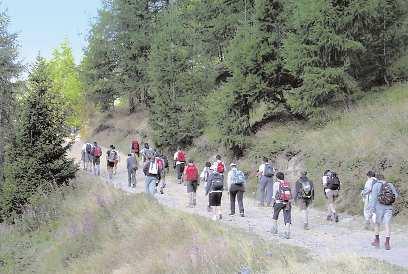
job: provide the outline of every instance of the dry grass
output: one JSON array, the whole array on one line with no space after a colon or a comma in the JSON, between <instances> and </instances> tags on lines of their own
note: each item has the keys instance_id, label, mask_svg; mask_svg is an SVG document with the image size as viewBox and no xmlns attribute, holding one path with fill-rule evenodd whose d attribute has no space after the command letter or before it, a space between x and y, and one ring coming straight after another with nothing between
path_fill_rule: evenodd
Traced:
<instances>
[{"instance_id":1,"label":"dry grass","mask_svg":"<svg viewBox=\"0 0 408 274\"><path fill-rule=\"evenodd\" d=\"M1 265L0 273L236 273L246 267L254 273L400 273L402 270L380 262L351 256L341 256L333 260L323 260L310 257L305 250L279 244L267 243L256 237L202 218L165 208L142 195L130 195L116 190L101 182L93 182L91 178L83 177L77 184L77 189L65 192L65 199L54 205L59 214L59 218L49 221L35 231L22 232L15 227L2 228L0 252Z\"/></svg>"}]
</instances>

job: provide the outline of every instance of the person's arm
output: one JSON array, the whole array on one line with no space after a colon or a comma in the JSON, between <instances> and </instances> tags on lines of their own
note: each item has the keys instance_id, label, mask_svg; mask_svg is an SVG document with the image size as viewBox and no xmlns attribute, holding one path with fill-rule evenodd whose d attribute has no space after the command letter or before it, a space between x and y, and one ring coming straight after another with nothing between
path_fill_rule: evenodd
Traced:
<instances>
[{"instance_id":1,"label":"person's arm","mask_svg":"<svg viewBox=\"0 0 408 274\"><path fill-rule=\"evenodd\" d=\"M280 182L279 181L275 181L277 182L274 182L273 186L272 197L273 200L272 200L274 204L276 201L276 195L279 189Z\"/></svg>"},{"instance_id":2,"label":"person's arm","mask_svg":"<svg viewBox=\"0 0 408 274\"><path fill-rule=\"evenodd\" d=\"M395 200L396 199L399 197L399 193L398 192L393 184L391 184L391 188L395 196Z\"/></svg>"},{"instance_id":3,"label":"person's arm","mask_svg":"<svg viewBox=\"0 0 408 274\"><path fill-rule=\"evenodd\" d=\"M313 201L315 196L314 183L313 182L309 180L310 184L311 184L312 192L311 200Z\"/></svg>"},{"instance_id":4,"label":"person's arm","mask_svg":"<svg viewBox=\"0 0 408 274\"><path fill-rule=\"evenodd\" d=\"M295 185L294 200L296 201L300 198L299 195L301 187L301 183L300 180L297 180Z\"/></svg>"},{"instance_id":5,"label":"person's arm","mask_svg":"<svg viewBox=\"0 0 408 274\"><path fill-rule=\"evenodd\" d=\"M144 165L143 169L143 173L147 176L148 174L150 163L148 160Z\"/></svg>"},{"instance_id":6,"label":"person's arm","mask_svg":"<svg viewBox=\"0 0 408 274\"><path fill-rule=\"evenodd\" d=\"M382 184L381 182L373 185L370 195L369 204L369 208L372 210L374 210L378 200L378 195Z\"/></svg>"},{"instance_id":7,"label":"person's arm","mask_svg":"<svg viewBox=\"0 0 408 274\"><path fill-rule=\"evenodd\" d=\"M207 182L205 186L205 193L207 196L211 188L212 183L211 182L212 175L210 175L207 180Z\"/></svg>"}]
</instances>

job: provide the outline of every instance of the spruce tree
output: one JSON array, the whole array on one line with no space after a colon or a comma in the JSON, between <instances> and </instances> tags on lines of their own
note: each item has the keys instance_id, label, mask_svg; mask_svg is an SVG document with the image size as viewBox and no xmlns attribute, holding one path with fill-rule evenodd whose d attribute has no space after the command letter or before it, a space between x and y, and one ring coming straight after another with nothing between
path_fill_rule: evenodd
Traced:
<instances>
[{"instance_id":1,"label":"spruce tree","mask_svg":"<svg viewBox=\"0 0 408 274\"><path fill-rule=\"evenodd\" d=\"M62 185L68 184L70 180L74 178L77 168L73 160L67 158L67 152L72 145L65 139L69 132L61 100L57 93L51 91L52 82L47 73L48 69L45 60L39 57L29 77L27 94L21 103L21 112L16 126L15 139L7 148L6 159L6 181L2 187L1 210L3 218L11 219L14 215L22 212L24 207L36 193L47 194Z\"/></svg>"}]
</instances>

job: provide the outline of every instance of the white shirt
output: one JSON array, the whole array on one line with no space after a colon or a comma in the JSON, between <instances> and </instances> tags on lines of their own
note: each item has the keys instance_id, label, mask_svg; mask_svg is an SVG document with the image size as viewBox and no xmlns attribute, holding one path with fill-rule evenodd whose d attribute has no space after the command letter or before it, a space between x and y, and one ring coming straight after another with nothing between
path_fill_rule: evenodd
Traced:
<instances>
[{"instance_id":1,"label":"white shirt","mask_svg":"<svg viewBox=\"0 0 408 274\"><path fill-rule=\"evenodd\" d=\"M368 199L372 190L372 187L373 181L378 180L374 177L370 177L372 178L368 178L365 184L364 188L361 193L362 197L363 195L364 200L367 200L368 203Z\"/></svg>"},{"instance_id":2,"label":"white shirt","mask_svg":"<svg viewBox=\"0 0 408 274\"><path fill-rule=\"evenodd\" d=\"M234 167L228 172L227 180L228 190L232 187L231 186L234 182L233 183L234 172L238 170L236 169L238 168Z\"/></svg>"}]
</instances>

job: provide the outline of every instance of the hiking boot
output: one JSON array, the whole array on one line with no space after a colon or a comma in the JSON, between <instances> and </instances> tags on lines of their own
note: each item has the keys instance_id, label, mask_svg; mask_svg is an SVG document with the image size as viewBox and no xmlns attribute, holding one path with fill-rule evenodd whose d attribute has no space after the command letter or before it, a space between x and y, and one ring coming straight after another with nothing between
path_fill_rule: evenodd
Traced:
<instances>
[{"instance_id":1,"label":"hiking boot","mask_svg":"<svg viewBox=\"0 0 408 274\"><path fill-rule=\"evenodd\" d=\"M390 240L389 242L390 238L388 237L386 237L386 240L384 246L386 251L387 250L391 250L390 244Z\"/></svg>"},{"instance_id":2,"label":"hiking boot","mask_svg":"<svg viewBox=\"0 0 408 274\"><path fill-rule=\"evenodd\" d=\"M339 218L337 214L336 213L332 214L335 216L333 216L336 223L339 222Z\"/></svg>"},{"instance_id":3,"label":"hiking boot","mask_svg":"<svg viewBox=\"0 0 408 274\"><path fill-rule=\"evenodd\" d=\"M240 215L241 217L245 217L244 212L241 212Z\"/></svg>"},{"instance_id":4,"label":"hiking boot","mask_svg":"<svg viewBox=\"0 0 408 274\"><path fill-rule=\"evenodd\" d=\"M310 230L310 228L307 222L306 224L305 222L304 226L304 230Z\"/></svg>"}]
</instances>

